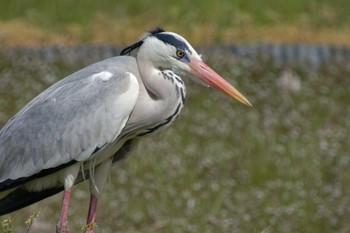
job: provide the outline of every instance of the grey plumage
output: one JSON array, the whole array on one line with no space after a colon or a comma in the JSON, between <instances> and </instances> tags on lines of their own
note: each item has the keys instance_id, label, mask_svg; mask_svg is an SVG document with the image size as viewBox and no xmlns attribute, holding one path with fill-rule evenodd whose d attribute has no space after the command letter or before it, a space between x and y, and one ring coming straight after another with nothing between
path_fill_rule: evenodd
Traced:
<instances>
[{"instance_id":1,"label":"grey plumage","mask_svg":"<svg viewBox=\"0 0 350 233\"><path fill-rule=\"evenodd\" d=\"M121 109L116 99L128 90L130 84L129 75L125 72L132 70L136 65L135 59L131 57L116 57L94 64L71 75L53 85L30 102L10 120L0 132L0 182L10 179L12 180L33 175L44 169L53 168L72 160L81 161L87 160L97 148L101 148L113 140L124 126L121 122L125 122L133 108L133 104ZM107 80L94 79L92 75L107 71L114 75ZM136 91L130 97L135 103L138 94Z\"/></svg>"}]
</instances>

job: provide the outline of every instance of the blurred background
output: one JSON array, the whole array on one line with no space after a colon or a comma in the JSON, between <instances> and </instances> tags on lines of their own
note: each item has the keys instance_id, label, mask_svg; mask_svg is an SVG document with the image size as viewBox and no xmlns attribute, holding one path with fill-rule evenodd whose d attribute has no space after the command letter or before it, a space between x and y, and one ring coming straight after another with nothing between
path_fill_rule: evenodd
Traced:
<instances>
[{"instance_id":1,"label":"blurred background","mask_svg":"<svg viewBox=\"0 0 350 233\"><path fill-rule=\"evenodd\" d=\"M255 107L251 108L240 105L213 90L188 82L186 107L176 123L167 131L160 135L141 140L130 156L115 166L110 176L109 184L102 196L97 215L97 232L148 232L330 232L350 232L350 147L349 138L350 116L350 2L346 0L280 0L238 0L148 1L78 0L74 1L0 0L0 127L31 99L50 85L77 70L92 63L118 54L122 48L134 42L148 30L160 26L183 35L203 56L207 63L241 91ZM53 232L58 218L62 195L58 194L39 203L6 216L0 217L1 221L11 217L13 232L25 232L25 221L35 210L40 212L30 232ZM84 182L73 189L69 212L69 222L72 232L80 232L85 222L89 199L88 184Z\"/></svg>"}]
</instances>

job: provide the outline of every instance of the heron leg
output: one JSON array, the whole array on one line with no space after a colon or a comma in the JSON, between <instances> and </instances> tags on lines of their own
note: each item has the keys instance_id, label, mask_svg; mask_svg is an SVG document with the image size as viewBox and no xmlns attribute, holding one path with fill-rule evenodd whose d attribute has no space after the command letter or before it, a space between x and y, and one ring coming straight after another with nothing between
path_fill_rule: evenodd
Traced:
<instances>
[{"instance_id":1,"label":"heron leg","mask_svg":"<svg viewBox=\"0 0 350 233\"><path fill-rule=\"evenodd\" d=\"M71 190L72 189L68 189L64 191L64 192L61 211L60 216L58 222L56 226L56 233L69 233L68 223L67 218L68 206L70 198Z\"/></svg>"},{"instance_id":2,"label":"heron leg","mask_svg":"<svg viewBox=\"0 0 350 233\"><path fill-rule=\"evenodd\" d=\"M92 194L90 197L90 202L88 214L87 221L86 223L88 224L93 223L96 221L96 216L97 202L98 198L94 195Z\"/></svg>"},{"instance_id":3,"label":"heron leg","mask_svg":"<svg viewBox=\"0 0 350 233\"><path fill-rule=\"evenodd\" d=\"M94 233L94 228L96 225L96 216L97 202L98 198L92 194L90 197L90 202L88 214L86 225L86 231L85 229L84 233Z\"/></svg>"},{"instance_id":4,"label":"heron leg","mask_svg":"<svg viewBox=\"0 0 350 233\"><path fill-rule=\"evenodd\" d=\"M87 229L84 233L92 233L94 232L94 228L96 225L96 216L97 202L103 188L106 182L112 163L112 158L102 162L99 166L95 167L94 168L94 163L91 163L90 171L90 189L91 193L90 198L90 202L87 220Z\"/></svg>"}]
</instances>

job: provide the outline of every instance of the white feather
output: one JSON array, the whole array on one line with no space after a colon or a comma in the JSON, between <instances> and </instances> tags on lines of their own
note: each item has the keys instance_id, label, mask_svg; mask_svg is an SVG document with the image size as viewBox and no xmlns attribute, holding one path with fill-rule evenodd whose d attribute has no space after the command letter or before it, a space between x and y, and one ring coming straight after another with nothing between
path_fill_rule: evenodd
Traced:
<instances>
[{"instance_id":1,"label":"white feather","mask_svg":"<svg viewBox=\"0 0 350 233\"><path fill-rule=\"evenodd\" d=\"M102 72L97 73L91 76L93 80L98 79L103 81L107 81L114 75L110 72L106 71L102 71Z\"/></svg>"}]
</instances>

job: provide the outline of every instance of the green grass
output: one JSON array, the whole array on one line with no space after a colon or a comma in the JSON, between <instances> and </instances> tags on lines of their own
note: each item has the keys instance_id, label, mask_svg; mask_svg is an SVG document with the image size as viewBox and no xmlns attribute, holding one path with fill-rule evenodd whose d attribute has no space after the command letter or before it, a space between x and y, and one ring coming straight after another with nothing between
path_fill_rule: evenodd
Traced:
<instances>
[{"instance_id":1,"label":"green grass","mask_svg":"<svg viewBox=\"0 0 350 233\"><path fill-rule=\"evenodd\" d=\"M86 24L94 17L97 12L104 14L117 21L143 22L145 18L153 17L157 20L164 20L165 24L173 23L173 19L178 24L184 27L188 26L190 21L194 23L202 22L207 23L216 22L219 27L224 27L231 26L233 17L243 12L248 13L252 19L255 24L287 23L293 22L303 16L309 17L312 22L319 25L325 23L329 23L333 26L339 26L349 23L349 19L350 3L345 0L311 0L306 2L302 0L289 1L253 0L248 1L240 0L229 1L221 0L215 2L207 0L195 0L190 3L184 0L163 2L159 0L133 1L122 1L104 0L100 1L86 0L78 0L73 2L68 0L56 1L48 1L28 0L24 1L16 0L7 2L3 2L0 12L0 20L9 20L17 18L23 18L45 26L52 27L63 26L69 24L78 24L82 25ZM332 14L329 19L327 19L327 14ZM332 22L325 22L328 20Z\"/></svg>"},{"instance_id":2,"label":"green grass","mask_svg":"<svg viewBox=\"0 0 350 233\"><path fill-rule=\"evenodd\" d=\"M313 40L319 40L318 43L326 43L349 44L350 2L346 0L309 0L281 1L261 0L236 0L232 1L222 0L215 1L205 0L196 0L189 2L184 0L176 1L145 0L141 1L121 1L103 0L99 1L87 0L67 1L12 0L0 2L0 25L3 29L0 40L4 44L24 44L28 45L53 44L106 43L120 44L133 41L145 31L156 26L163 26L170 30L178 31L197 44L270 41L307 43Z\"/></svg>"},{"instance_id":3,"label":"green grass","mask_svg":"<svg viewBox=\"0 0 350 233\"><path fill-rule=\"evenodd\" d=\"M208 54L208 63L247 96L255 107L251 108L240 105L217 92L187 82L188 97L183 113L174 126L161 135L141 140L130 157L114 166L109 183L99 205L97 221L99 232L167 232L316 232L348 232L350 228L349 194L350 178L349 140L350 112L349 106L350 94L349 68L330 64L317 71L312 71L306 66L296 66L287 68L302 82L300 92L289 92L288 87L282 88L277 84L285 70L263 60L253 62L244 60L240 61L228 56L215 56ZM56 80L91 62L92 57L70 62L63 56L51 61L42 60L18 53L12 55L7 51L0 56L0 91L2 124L37 93ZM33 225L33 231L52 232L58 218L61 195L57 195L40 203L11 214L13 228L18 232L24 232L23 221L34 211L40 211L40 215ZM88 206L88 184L81 184L74 189L70 207L69 222L72 232L81 232ZM44 71L50 71L51 77Z\"/></svg>"}]
</instances>

